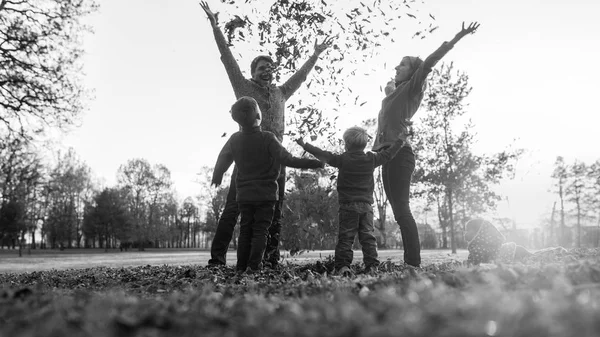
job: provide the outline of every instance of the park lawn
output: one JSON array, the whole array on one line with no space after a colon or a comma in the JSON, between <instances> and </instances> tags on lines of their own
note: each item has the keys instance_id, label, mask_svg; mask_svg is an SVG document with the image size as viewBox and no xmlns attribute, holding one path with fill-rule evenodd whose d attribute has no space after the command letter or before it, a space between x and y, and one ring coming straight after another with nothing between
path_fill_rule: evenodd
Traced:
<instances>
[{"instance_id":1,"label":"park lawn","mask_svg":"<svg viewBox=\"0 0 600 337\"><path fill-rule=\"evenodd\" d=\"M81 269L95 267L132 267L150 265L190 265L195 264L206 265L210 257L210 251L198 249L148 249L144 251L132 250L122 252L118 249L110 249L106 251L102 249L66 249L62 251L58 250L31 250L31 254L24 250L21 257L18 256L18 250L0 250L0 273L16 273L51 270ZM430 264L455 260L465 260L467 255L466 250L460 250L454 255L448 250L423 250L422 254L424 262ZM298 255L292 256L287 252L283 250L284 263L301 264L326 258L334 253L333 249L324 251L308 251ZM403 250L379 250L381 259L390 259L395 262L401 262L403 254ZM236 264L236 251L230 251L227 255L227 263L232 265ZM359 262L362 258L362 251L355 251L355 259Z\"/></svg>"},{"instance_id":2,"label":"park lawn","mask_svg":"<svg viewBox=\"0 0 600 337\"><path fill-rule=\"evenodd\" d=\"M201 264L181 265L148 265L133 267L97 267L82 269L51 270L27 273L0 273L0 336L334 336L600 336L600 251L596 249L574 249L565 254L558 254L540 259L533 258L518 264L468 267L452 256L426 263L422 269L413 270L392 259L383 261L379 276L361 275L361 264L355 265L355 277L345 278L331 275L332 262L331 258L319 258L301 263L289 263L279 270L250 275L237 275L231 267L210 269Z\"/></svg>"}]
</instances>

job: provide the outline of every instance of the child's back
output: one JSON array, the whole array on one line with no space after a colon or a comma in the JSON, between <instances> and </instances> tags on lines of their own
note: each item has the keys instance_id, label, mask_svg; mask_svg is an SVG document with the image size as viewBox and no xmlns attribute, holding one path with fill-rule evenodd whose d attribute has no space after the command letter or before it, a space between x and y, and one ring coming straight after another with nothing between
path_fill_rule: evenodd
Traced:
<instances>
[{"instance_id":1,"label":"child's back","mask_svg":"<svg viewBox=\"0 0 600 337\"><path fill-rule=\"evenodd\" d=\"M374 234L372 203L373 205L374 179L373 175L375 168L392 159L404 144L402 140L398 139L389 147L377 153L364 151L368 141L368 135L364 129L359 127L354 127L347 130L344 134L344 139L346 150L343 154L335 154L318 148L299 140L298 142L305 150L339 170L337 184L339 208L339 228L338 241L336 245L334 262L336 270L341 274L350 274L350 268L353 258L352 244L357 234L363 253L363 259L366 271L376 271L379 264Z\"/></svg>"}]
</instances>

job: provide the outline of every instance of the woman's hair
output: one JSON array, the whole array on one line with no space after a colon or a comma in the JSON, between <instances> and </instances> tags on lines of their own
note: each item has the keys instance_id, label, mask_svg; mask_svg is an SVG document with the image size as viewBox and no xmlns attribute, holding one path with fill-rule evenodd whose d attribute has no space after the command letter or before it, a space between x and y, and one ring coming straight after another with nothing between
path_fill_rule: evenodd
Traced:
<instances>
[{"instance_id":1,"label":"woman's hair","mask_svg":"<svg viewBox=\"0 0 600 337\"><path fill-rule=\"evenodd\" d=\"M402 58L404 59L405 58L409 60L409 64L412 72L411 71L411 76L420 67L423 62L424 61L420 58L415 56L406 56ZM397 86L400 83L396 83Z\"/></svg>"},{"instance_id":2,"label":"woman's hair","mask_svg":"<svg viewBox=\"0 0 600 337\"><path fill-rule=\"evenodd\" d=\"M357 150L361 150L365 148L368 142L369 138L367 131L363 128L357 126L353 126L346 130L343 135L343 139L345 143L347 149Z\"/></svg>"},{"instance_id":3,"label":"woman's hair","mask_svg":"<svg viewBox=\"0 0 600 337\"><path fill-rule=\"evenodd\" d=\"M257 119L260 119L260 109L255 99L251 97L247 96L243 96L234 103L231 108L231 115L233 120L243 127L248 127L252 126Z\"/></svg>"}]
</instances>

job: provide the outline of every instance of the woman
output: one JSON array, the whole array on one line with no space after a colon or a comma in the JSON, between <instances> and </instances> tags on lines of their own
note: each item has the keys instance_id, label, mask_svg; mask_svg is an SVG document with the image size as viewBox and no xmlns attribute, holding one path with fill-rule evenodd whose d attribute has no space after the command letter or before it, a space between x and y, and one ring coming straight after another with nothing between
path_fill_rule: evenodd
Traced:
<instances>
[{"instance_id":1,"label":"woman","mask_svg":"<svg viewBox=\"0 0 600 337\"><path fill-rule=\"evenodd\" d=\"M397 138L404 138L406 144L391 161L383 165L383 181L386 195L391 204L395 219L400 227L404 249L404 263L418 268L421 264L419 235L416 224L411 212L409 202L409 193L411 177L415 168L415 156L408 141L410 120L419 108L426 88L426 80L428 75L437 62L459 41L466 35L474 33L480 25L476 22L471 23L466 29L463 22L461 31L449 42L445 42L433 53L423 61L419 57L408 56L404 57L395 69L396 73L394 81L390 81L386 87L386 96L382 102L382 106L378 118L378 130L372 151L377 151L390 146Z\"/></svg>"}]
</instances>

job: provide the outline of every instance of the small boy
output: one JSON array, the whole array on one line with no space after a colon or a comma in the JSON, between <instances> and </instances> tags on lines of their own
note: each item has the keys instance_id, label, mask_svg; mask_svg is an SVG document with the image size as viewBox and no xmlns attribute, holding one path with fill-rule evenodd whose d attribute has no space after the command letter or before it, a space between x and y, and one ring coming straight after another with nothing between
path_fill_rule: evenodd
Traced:
<instances>
[{"instance_id":1,"label":"small boy","mask_svg":"<svg viewBox=\"0 0 600 337\"><path fill-rule=\"evenodd\" d=\"M402 140L398 140L386 149L376 153L370 152L365 153L364 150L368 142L369 137L365 129L356 126L350 128L344 132L343 137L346 152L339 154L334 154L305 143L302 139L298 139L297 143L314 156L330 165L339 169L337 184L339 211L339 229L338 240L335 250L334 266L337 273L341 275L348 276L352 274L350 268L353 258L352 245L357 232L362 249L366 273L375 273L379 264L374 233L373 218L373 207L374 179L373 175L375 168L392 159L404 144Z\"/></svg>"},{"instance_id":2,"label":"small boy","mask_svg":"<svg viewBox=\"0 0 600 337\"><path fill-rule=\"evenodd\" d=\"M484 263L490 263L494 262L509 263L521 260L532 255L527 249L522 246L518 245L514 242L505 242L505 238L495 226L488 221L480 218L476 218L468 221L465 226L465 239L468 243L467 247L469 252L467 262L477 265Z\"/></svg>"},{"instance_id":3,"label":"small boy","mask_svg":"<svg viewBox=\"0 0 600 337\"><path fill-rule=\"evenodd\" d=\"M211 185L220 186L224 174L234 161L238 169L237 176L231 178L236 180L236 199L241 213L240 232L238 239L237 261L236 270L240 272L256 272L262 268L262 259L266 245L267 237L267 231L273 218L274 210L279 195L277 180L280 174L281 165L298 168L321 168L325 165L318 160L293 157L281 144L273 133L261 130L260 126L261 118L260 108L254 98L243 96L232 105L231 112L232 118L241 126L241 131L232 134L221 151L216 162Z\"/></svg>"}]
</instances>

